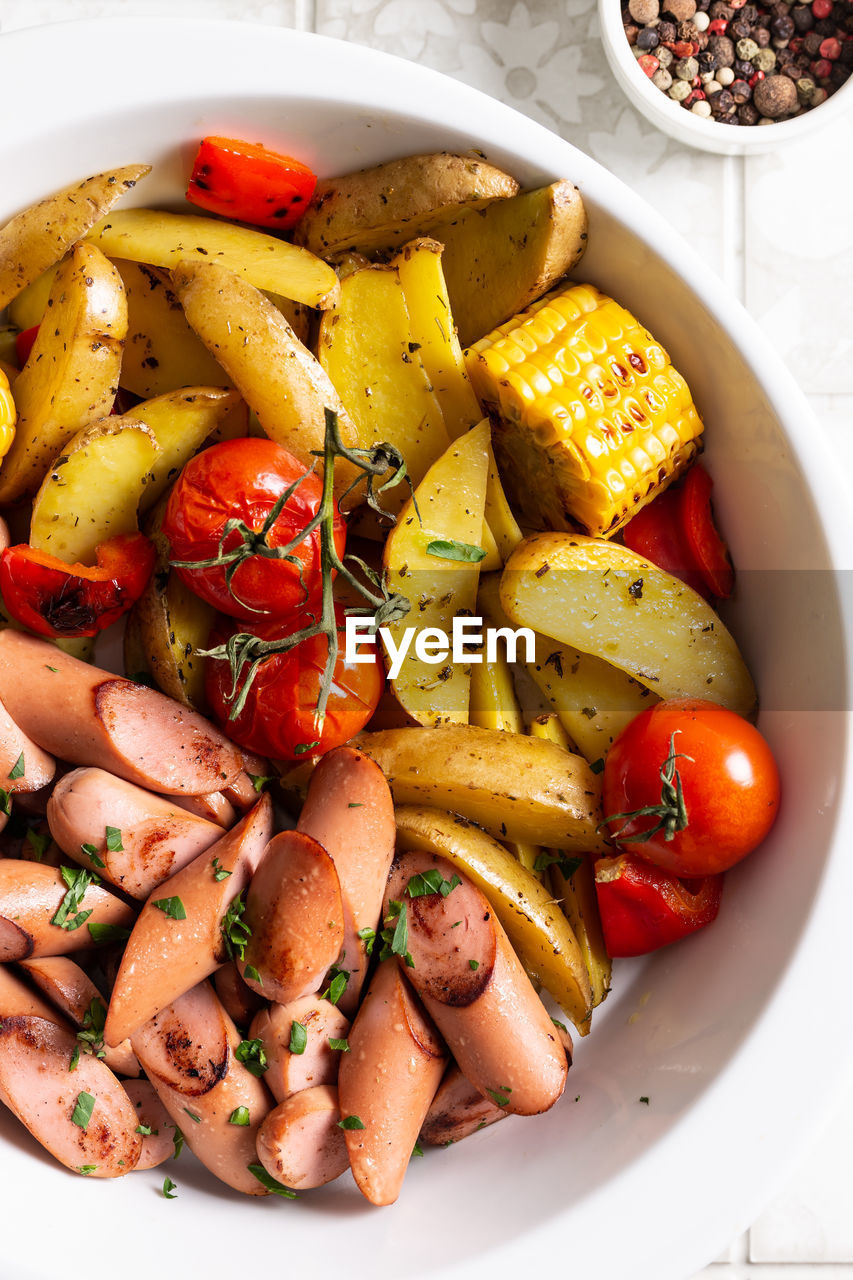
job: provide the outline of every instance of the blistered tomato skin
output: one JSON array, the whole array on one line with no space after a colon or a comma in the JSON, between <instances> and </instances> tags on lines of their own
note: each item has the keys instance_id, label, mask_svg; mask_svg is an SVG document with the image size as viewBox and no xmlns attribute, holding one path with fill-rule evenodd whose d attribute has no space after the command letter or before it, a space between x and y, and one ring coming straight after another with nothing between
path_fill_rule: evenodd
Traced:
<instances>
[{"instance_id":1,"label":"blistered tomato skin","mask_svg":"<svg viewBox=\"0 0 853 1280\"><path fill-rule=\"evenodd\" d=\"M260 534L277 501L296 480L303 477L271 527L266 539L269 548L283 548L301 533L319 511L323 483L284 448L267 439L244 438L227 441L208 448L187 463L173 489L166 508L162 528L170 543L172 563L189 589L223 613L250 621L288 617L319 595L322 580L319 529L297 543L290 554L299 562L249 553L227 582L227 565L201 567L196 562L216 559L228 520L242 522L250 536ZM346 532L342 518L335 517L335 542L339 555L344 553ZM236 527L225 537L224 550L231 551L247 539Z\"/></svg>"},{"instance_id":2,"label":"blistered tomato skin","mask_svg":"<svg viewBox=\"0 0 853 1280\"><path fill-rule=\"evenodd\" d=\"M764 840L776 819L780 801L779 772L773 755L763 736L745 719L710 702L685 699L662 702L634 719L613 744L606 759L603 780L603 809L609 837L628 851L680 877L698 877L717 874L736 864ZM677 757L673 763L681 782L686 825L666 839L667 825L644 841L635 837L650 832L659 820L656 814L617 819L613 815L632 814L645 807L662 805L662 772L672 744Z\"/></svg>"},{"instance_id":3,"label":"blistered tomato skin","mask_svg":"<svg viewBox=\"0 0 853 1280\"><path fill-rule=\"evenodd\" d=\"M216 718L233 742L262 756L282 760L297 760L306 754L323 754L348 741L365 726L375 710L384 686L384 670L374 648L370 662L357 663L345 661L344 614L337 610L339 653L333 676L322 733L317 734L315 716L328 649L325 636L312 637L287 652L268 657L260 664L243 709L233 720L228 718L235 699L231 698L232 679L228 661L208 658L206 669L206 695ZM236 631L248 631L264 640L274 640L308 626L314 619L302 615L283 625L274 621L250 626L221 624L211 636L211 647L222 644Z\"/></svg>"}]
</instances>

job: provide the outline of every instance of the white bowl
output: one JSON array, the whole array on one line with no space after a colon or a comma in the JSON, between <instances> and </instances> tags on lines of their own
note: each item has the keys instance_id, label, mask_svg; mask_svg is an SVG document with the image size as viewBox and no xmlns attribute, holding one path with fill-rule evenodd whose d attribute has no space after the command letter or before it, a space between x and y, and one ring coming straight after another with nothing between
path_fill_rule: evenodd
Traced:
<instances>
[{"instance_id":1,"label":"white bowl","mask_svg":"<svg viewBox=\"0 0 853 1280\"><path fill-rule=\"evenodd\" d=\"M386 1276L477 1280L569 1270L587 1280L685 1280L747 1225L801 1146L848 1055L853 1021L843 953L853 892L853 860L842 844L852 825L846 695L852 664L834 576L853 540L848 508L815 422L783 366L737 304L657 215L594 162L536 124L453 80L376 52L291 31L228 24L138 22L59 25L0 37L6 101L26 104L0 142L0 218L79 176L122 162L149 161L156 167L133 199L154 204L179 200L196 141L207 131L259 139L300 156L327 175L418 150L478 148L529 184L569 175L579 184L590 211L589 249L577 274L616 294L660 337L690 381L705 417L719 513L741 573L732 619L763 696L762 725L777 754L785 784L784 807L771 839L729 878L719 921L702 935L648 960L617 964L612 994L578 1052L566 1096L549 1115L530 1120L514 1119L414 1163L397 1206L371 1210L347 1179L294 1202L247 1200L217 1184L185 1153L177 1165L105 1184L74 1177L51 1162L7 1113L0 1114L0 1180L3 1192L3 1273L24 1280L55 1275L57 1250L81 1246L80 1223L91 1223L91 1246L126 1280L163 1273L232 1275L281 1265L326 1280L353 1268ZM179 1186L174 1204L157 1194L166 1171Z\"/></svg>"},{"instance_id":2,"label":"white bowl","mask_svg":"<svg viewBox=\"0 0 853 1280\"><path fill-rule=\"evenodd\" d=\"M747 155L775 151L780 147L808 136L845 112L853 109L853 77L821 105L799 116L767 126L733 126L695 115L671 99L654 85L638 65L624 31L619 0L598 0L599 23L604 51L613 75L632 104L654 125L683 144L718 154Z\"/></svg>"}]
</instances>

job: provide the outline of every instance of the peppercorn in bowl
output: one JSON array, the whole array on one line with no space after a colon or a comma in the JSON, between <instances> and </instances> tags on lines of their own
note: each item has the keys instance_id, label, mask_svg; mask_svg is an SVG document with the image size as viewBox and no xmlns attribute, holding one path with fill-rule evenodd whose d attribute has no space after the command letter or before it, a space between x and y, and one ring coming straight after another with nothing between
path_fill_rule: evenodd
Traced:
<instances>
[{"instance_id":1,"label":"peppercorn in bowl","mask_svg":"<svg viewBox=\"0 0 853 1280\"><path fill-rule=\"evenodd\" d=\"M652 0L598 0L603 45L612 72L634 106L660 129L687 145L722 154L762 153L803 137L853 106L853 0L810 0L800 4L782 0Z\"/></svg>"}]
</instances>

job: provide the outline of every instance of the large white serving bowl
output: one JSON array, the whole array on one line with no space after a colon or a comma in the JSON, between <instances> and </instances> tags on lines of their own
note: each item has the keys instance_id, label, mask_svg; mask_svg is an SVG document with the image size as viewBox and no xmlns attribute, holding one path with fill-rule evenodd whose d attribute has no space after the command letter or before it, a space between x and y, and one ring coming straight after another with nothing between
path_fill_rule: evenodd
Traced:
<instances>
[{"instance_id":1,"label":"large white serving bowl","mask_svg":"<svg viewBox=\"0 0 853 1280\"><path fill-rule=\"evenodd\" d=\"M398 1205L377 1211L363 1202L349 1178L295 1202L247 1200L219 1185L185 1153L177 1164L107 1184L76 1177L53 1164L5 1111L0 1118L3 1274L15 1280L53 1276L60 1256L86 1248L122 1277L296 1272L316 1280L348 1274L478 1280L568 1274L588 1280L686 1280L755 1215L813 1127L849 1053L853 1017L846 972L853 862L844 844L852 824L847 706L851 648L839 588L853 538L847 502L812 415L781 363L739 306L661 219L598 165L533 122L448 78L365 49L289 31L228 24L139 21L66 24L0 37L5 102L15 105L0 143L0 219L66 182L111 165L148 160L155 170L134 195L136 203L177 203L198 137L209 131L264 140L332 174L414 151L476 148L529 184L569 175L582 190L590 215L589 247L578 272L630 306L664 343L690 382L705 418L718 512L741 573L731 620L762 692L762 726L778 755L785 788L781 818L765 847L728 878L720 920L703 934L652 959L616 965L613 992L578 1051L565 1098L549 1115L513 1120L414 1162ZM176 1202L158 1195L165 1172L178 1184Z\"/></svg>"}]
</instances>

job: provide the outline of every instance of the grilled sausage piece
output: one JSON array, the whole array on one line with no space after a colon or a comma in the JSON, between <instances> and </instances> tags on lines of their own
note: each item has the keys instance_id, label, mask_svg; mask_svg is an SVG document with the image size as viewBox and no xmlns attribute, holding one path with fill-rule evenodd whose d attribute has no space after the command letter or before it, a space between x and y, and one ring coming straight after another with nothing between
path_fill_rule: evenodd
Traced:
<instances>
[{"instance_id":1,"label":"grilled sausage piece","mask_svg":"<svg viewBox=\"0 0 853 1280\"><path fill-rule=\"evenodd\" d=\"M240 927L236 903L258 865L272 833L272 804L265 795L245 818L217 842L155 890L145 904L126 945L111 997L105 1031L105 1042L115 1046L177 998L197 985L227 959L233 944L226 932L230 915Z\"/></svg>"},{"instance_id":2,"label":"grilled sausage piece","mask_svg":"<svg viewBox=\"0 0 853 1280\"><path fill-rule=\"evenodd\" d=\"M70 858L89 868L97 866L99 874L132 897L142 898L222 837L222 828L217 824L187 813L175 799L168 799L145 790L99 768L78 768L65 775L55 786L47 805L47 819L54 839ZM107 827L119 835L108 838ZM92 861L91 850L95 851L98 861Z\"/></svg>"},{"instance_id":3,"label":"grilled sausage piece","mask_svg":"<svg viewBox=\"0 0 853 1280\"><path fill-rule=\"evenodd\" d=\"M445 1146L456 1142L505 1117L509 1113L483 1094L465 1078L455 1064L451 1064L445 1074L425 1118L420 1135L420 1140L428 1145Z\"/></svg>"},{"instance_id":4,"label":"grilled sausage piece","mask_svg":"<svg viewBox=\"0 0 853 1280\"><path fill-rule=\"evenodd\" d=\"M97 1038L98 1026L102 1029L107 1010L107 1003L87 974L72 960L64 955L21 961L20 968L49 1000L65 1015L75 1028L88 1031ZM99 1041L91 1051L99 1052L112 1071L119 1075L130 1077L140 1076L140 1066L126 1040L113 1048Z\"/></svg>"},{"instance_id":5,"label":"grilled sausage piece","mask_svg":"<svg viewBox=\"0 0 853 1280\"><path fill-rule=\"evenodd\" d=\"M257 1151L259 1159L271 1176L287 1187L296 1190L306 1190L324 1185L340 1176L350 1165L344 1132L341 1128L337 1089L328 1085L319 1085L294 1094L275 1107L264 1120L257 1137Z\"/></svg>"},{"instance_id":6,"label":"grilled sausage piece","mask_svg":"<svg viewBox=\"0 0 853 1280\"><path fill-rule=\"evenodd\" d=\"M131 1043L157 1094L174 1124L180 1127L191 1150L213 1174L232 1188L250 1195L265 1195L264 1187L248 1167L257 1162L256 1143L258 1129L274 1103L261 1080L252 1074L234 1054L242 1039L207 981L180 997L135 1033ZM236 1123L236 1113L248 1118L248 1124Z\"/></svg>"},{"instance_id":7,"label":"grilled sausage piece","mask_svg":"<svg viewBox=\"0 0 853 1280\"><path fill-rule=\"evenodd\" d=\"M336 1083L343 1049L332 1049L331 1041L346 1041L350 1027L349 1021L333 1003L316 995L310 995L283 1005L274 1004L256 1015L251 1025L249 1039L261 1039L268 1062L265 1082L279 1103L296 1092L320 1085ZM299 1030L294 1036L294 1022L304 1030L304 1037Z\"/></svg>"},{"instance_id":8,"label":"grilled sausage piece","mask_svg":"<svg viewBox=\"0 0 853 1280\"><path fill-rule=\"evenodd\" d=\"M141 1170L154 1168L174 1156L176 1127L148 1079L124 1080L123 1086L135 1110L138 1131L142 1140L141 1154L135 1168ZM151 1132L139 1132L147 1129Z\"/></svg>"},{"instance_id":9,"label":"grilled sausage piece","mask_svg":"<svg viewBox=\"0 0 853 1280\"><path fill-rule=\"evenodd\" d=\"M8 629L0 632L0 698L14 722L45 751L71 763L101 767L140 786L168 794L198 795L215 791L234 780L242 768L242 754L206 719L157 691L92 666L66 654L44 640Z\"/></svg>"},{"instance_id":10,"label":"grilled sausage piece","mask_svg":"<svg viewBox=\"0 0 853 1280\"><path fill-rule=\"evenodd\" d=\"M396 831L392 796L384 775L379 767L360 751L343 745L323 756L313 773L296 829L316 839L327 851L334 862L340 880L344 919L344 937L339 967L349 972L346 989L339 1002L344 1013L352 1018L368 971L369 957L359 931L377 929L383 896L393 855Z\"/></svg>"},{"instance_id":11,"label":"grilled sausage piece","mask_svg":"<svg viewBox=\"0 0 853 1280\"><path fill-rule=\"evenodd\" d=\"M360 1190L371 1203L384 1206L397 1200L415 1143L447 1061L446 1049L433 1023L401 975L397 962L392 958L380 963L354 1022L349 1037L350 1053L343 1054L338 1077L338 1098L353 1175Z\"/></svg>"},{"instance_id":12,"label":"grilled sausage piece","mask_svg":"<svg viewBox=\"0 0 853 1280\"><path fill-rule=\"evenodd\" d=\"M43 956L61 955L95 945L88 927L91 923L130 927L134 918L134 910L101 886L89 884L74 905L70 904L71 889L59 869L32 862L0 859L0 963ZM67 907L63 925L52 923L56 919L60 920Z\"/></svg>"},{"instance_id":13,"label":"grilled sausage piece","mask_svg":"<svg viewBox=\"0 0 853 1280\"><path fill-rule=\"evenodd\" d=\"M339 881L334 863L324 848L309 836L290 829L273 837L249 888L246 899L245 922L251 932L243 959L237 962L242 978L250 987L265 998L283 1004L316 991L327 971L339 956L343 938L343 912Z\"/></svg>"},{"instance_id":14,"label":"grilled sausage piece","mask_svg":"<svg viewBox=\"0 0 853 1280\"><path fill-rule=\"evenodd\" d=\"M405 970L448 1045L462 1073L484 1095L509 1112L535 1115L550 1108L563 1093L568 1067L565 1052L556 1029L511 946L487 899L468 879L460 879L452 863L427 853L408 853L397 856L389 880L386 901L400 903L407 914L408 948L414 965ZM449 892L419 893L424 881L412 879L432 873L448 884L459 881Z\"/></svg>"}]
</instances>

